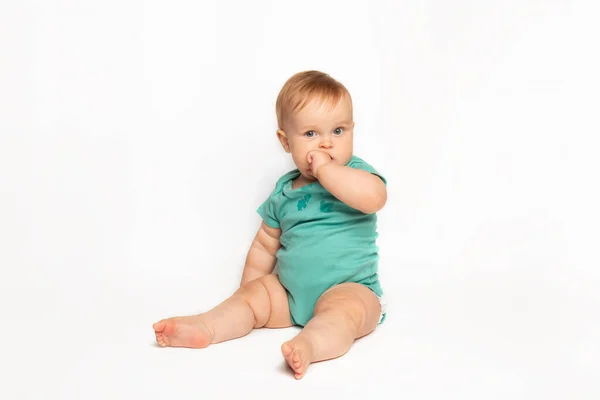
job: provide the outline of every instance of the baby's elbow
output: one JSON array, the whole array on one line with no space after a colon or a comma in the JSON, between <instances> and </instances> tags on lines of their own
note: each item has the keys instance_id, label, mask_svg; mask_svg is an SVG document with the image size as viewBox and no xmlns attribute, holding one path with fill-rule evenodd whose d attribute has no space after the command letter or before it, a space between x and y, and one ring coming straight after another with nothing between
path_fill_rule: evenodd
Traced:
<instances>
[{"instance_id":1,"label":"baby's elbow","mask_svg":"<svg viewBox=\"0 0 600 400\"><path fill-rule=\"evenodd\" d=\"M367 200L361 210L364 214L374 214L382 209L385 205L387 201L387 194L385 189L377 192Z\"/></svg>"}]
</instances>

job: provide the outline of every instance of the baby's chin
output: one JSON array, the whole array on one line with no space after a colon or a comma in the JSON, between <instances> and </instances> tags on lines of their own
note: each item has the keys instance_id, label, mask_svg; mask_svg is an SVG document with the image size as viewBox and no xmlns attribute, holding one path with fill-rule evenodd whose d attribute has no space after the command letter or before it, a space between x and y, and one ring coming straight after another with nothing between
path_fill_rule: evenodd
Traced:
<instances>
[{"instance_id":1,"label":"baby's chin","mask_svg":"<svg viewBox=\"0 0 600 400\"><path fill-rule=\"evenodd\" d=\"M308 181L313 182L317 180L317 178L313 175L311 170L309 169L307 170L304 171L306 172L301 173L304 178Z\"/></svg>"}]
</instances>

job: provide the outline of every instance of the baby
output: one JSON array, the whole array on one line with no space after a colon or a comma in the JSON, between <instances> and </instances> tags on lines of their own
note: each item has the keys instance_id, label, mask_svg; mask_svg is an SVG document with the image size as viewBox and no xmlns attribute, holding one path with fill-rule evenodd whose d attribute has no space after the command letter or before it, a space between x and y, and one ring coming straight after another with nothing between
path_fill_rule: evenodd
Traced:
<instances>
[{"instance_id":1,"label":"baby","mask_svg":"<svg viewBox=\"0 0 600 400\"><path fill-rule=\"evenodd\" d=\"M346 353L356 339L371 333L385 318L385 303L377 272L378 258L376 214L387 201L386 181L373 167L353 154L353 108L350 94L343 85L328 75L317 71L306 71L293 75L283 86L275 103L278 124L277 137L286 152L291 154L296 169L285 174L277 181L274 190L257 210L262 221L247 255L240 287L231 297L207 312L197 315L165 319L153 324L158 345L165 346L204 348L212 344L244 336L256 328L282 328L298 325L303 327L299 334L281 346L283 356L299 380L303 377L310 363L336 358Z\"/></svg>"}]
</instances>

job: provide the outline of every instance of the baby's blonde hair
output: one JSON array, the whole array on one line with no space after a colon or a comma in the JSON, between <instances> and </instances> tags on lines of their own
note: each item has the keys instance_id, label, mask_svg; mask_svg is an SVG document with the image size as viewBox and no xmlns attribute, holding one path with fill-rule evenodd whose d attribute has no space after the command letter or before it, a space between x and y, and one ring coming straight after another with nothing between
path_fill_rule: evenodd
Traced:
<instances>
[{"instance_id":1,"label":"baby's blonde hair","mask_svg":"<svg viewBox=\"0 0 600 400\"><path fill-rule=\"evenodd\" d=\"M276 112L279 129L283 129L284 118L303 109L307 103L316 98L321 102L331 107L335 107L341 98L346 94L351 101L350 93L345 86L327 74L319 71L311 70L297 73L288 79L280 90L276 103Z\"/></svg>"}]
</instances>

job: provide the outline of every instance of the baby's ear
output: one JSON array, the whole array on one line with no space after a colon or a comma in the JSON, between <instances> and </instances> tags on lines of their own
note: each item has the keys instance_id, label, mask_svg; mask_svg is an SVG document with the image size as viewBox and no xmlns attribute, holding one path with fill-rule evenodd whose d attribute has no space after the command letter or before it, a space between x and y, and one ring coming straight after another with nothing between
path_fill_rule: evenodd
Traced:
<instances>
[{"instance_id":1,"label":"baby's ear","mask_svg":"<svg viewBox=\"0 0 600 400\"><path fill-rule=\"evenodd\" d=\"M288 153L290 152L290 148L289 143L287 136L287 135L283 130L279 129L278 131L277 129L277 136L285 151Z\"/></svg>"}]
</instances>

